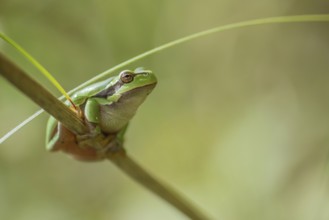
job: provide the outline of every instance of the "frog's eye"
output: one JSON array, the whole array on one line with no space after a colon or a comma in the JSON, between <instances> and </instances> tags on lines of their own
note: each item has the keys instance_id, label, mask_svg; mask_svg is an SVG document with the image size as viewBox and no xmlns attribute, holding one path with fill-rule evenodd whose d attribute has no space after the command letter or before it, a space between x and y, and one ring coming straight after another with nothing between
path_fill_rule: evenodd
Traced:
<instances>
[{"instance_id":1,"label":"frog's eye","mask_svg":"<svg viewBox=\"0 0 329 220\"><path fill-rule=\"evenodd\" d=\"M131 83L129 82L133 81L134 77L134 73L133 73L129 71L124 71L120 73L120 80L124 83Z\"/></svg>"}]
</instances>

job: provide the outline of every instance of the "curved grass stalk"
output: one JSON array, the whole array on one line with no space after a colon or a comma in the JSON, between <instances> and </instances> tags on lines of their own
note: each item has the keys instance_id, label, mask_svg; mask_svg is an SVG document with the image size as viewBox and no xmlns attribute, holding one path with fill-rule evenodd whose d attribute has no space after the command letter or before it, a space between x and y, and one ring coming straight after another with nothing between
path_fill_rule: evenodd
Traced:
<instances>
[{"instance_id":1,"label":"curved grass stalk","mask_svg":"<svg viewBox=\"0 0 329 220\"><path fill-rule=\"evenodd\" d=\"M90 84L110 75L112 73L124 67L149 56L162 51L178 45L198 38L225 31L244 27L260 25L269 24L290 23L313 22L329 22L329 14L323 14L321 15L306 15L286 16L274 17L258 19L240 22L226 25L220 26L193 34L187 36L170 42L150 50L125 61L103 72L75 88L68 93L74 92Z\"/></svg>"},{"instance_id":2,"label":"curved grass stalk","mask_svg":"<svg viewBox=\"0 0 329 220\"><path fill-rule=\"evenodd\" d=\"M291 23L314 22L329 22L329 14L320 14L316 15L303 15L287 16L271 17L245 21L226 25L222 25L214 28L192 34L187 36L170 42L145 52L132 58L125 61L109 69L78 86L74 89L68 92L69 95L80 89L92 83L102 79L108 76L114 72L124 67L149 56L162 51L189 41L213 34L221 32L245 27L261 25L270 24ZM0 144L10 137L14 133L13 130L17 131L32 120L43 112L42 110L30 117L13 129L0 139ZM63 97L59 98L63 100Z\"/></svg>"}]
</instances>

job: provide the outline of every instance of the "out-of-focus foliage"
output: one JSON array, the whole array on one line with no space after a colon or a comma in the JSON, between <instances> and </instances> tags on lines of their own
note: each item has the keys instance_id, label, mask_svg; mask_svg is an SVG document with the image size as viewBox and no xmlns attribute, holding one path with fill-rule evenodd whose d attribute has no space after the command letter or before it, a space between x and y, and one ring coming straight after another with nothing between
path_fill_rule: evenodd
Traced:
<instances>
[{"instance_id":1,"label":"out-of-focus foliage","mask_svg":"<svg viewBox=\"0 0 329 220\"><path fill-rule=\"evenodd\" d=\"M133 120L127 134L126 145L128 152L150 171L173 186L217 219L300 219L329 219L328 145L329 141L329 25L324 23L268 25L240 29L210 36L176 47L153 56L129 67L143 66L152 69L158 76L159 84ZM81 1L1 0L0 5L0 29L18 42L50 70L66 89L70 89L122 61L161 44L195 32L223 24L257 18L281 15L320 13L329 13L329 4L325 1L315 0L297 0L205 1L143 0ZM161 200L133 182L108 162L87 164L75 161L60 153L50 154L44 150L44 143L46 116L43 115L15 135L0 147L0 219L22 220L55 219L67 220L112 219L185 219L182 215ZM35 111L37 107L4 80L0 78L0 136ZM51 85L15 51L0 41L0 49L58 95Z\"/></svg>"}]
</instances>

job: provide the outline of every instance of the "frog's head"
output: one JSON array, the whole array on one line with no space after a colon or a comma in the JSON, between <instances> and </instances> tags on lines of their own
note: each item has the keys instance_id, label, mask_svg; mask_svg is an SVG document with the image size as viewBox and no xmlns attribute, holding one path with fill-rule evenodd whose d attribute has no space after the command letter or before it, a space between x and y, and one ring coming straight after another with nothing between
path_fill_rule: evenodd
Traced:
<instances>
[{"instance_id":1,"label":"frog's head","mask_svg":"<svg viewBox=\"0 0 329 220\"><path fill-rule=\"evenodd\" d=\"M122 95L126 93L132 93L139 96L145 94L143 95L148 95L153 89L155 86L157 82L157 80L154 74L149 70L145 70L141 68L137 68L135 71L125 70L120 73L115 81L118 83L117 88L115 93Z\"/></svg>"},{"instance_id":2,"label":"frog's head","mask_svg":"<svg viewBox=\"0 0 329 220\"><path fill-rule=\"evenodd\" d=\"M108 133L114 133L122 129L130 120L134 115L139 107L154 88L157 82L155 75L151 71L147 70L140 69L136 69L135 71L126 70L122 72L111 81L109 87L102 92L103 94L98 93L95 97L100 97L101 94L105 98L102 105L100 105L100 116L101 120L100 125L103 132Z\"/></svg>"},{"instance_id":3,"label":"frog's head","mask_svg":"<svg viewBox=\"0 0 329 220\"><path fill-rule=\"evenodd\" d=\"M133 116L136 112L138 108L144 101L154 88L156 86L157 80L154 74L150 70L146 70L139 68L133 71L129 70L122 71L119 75L112 79L108 85L99 93L92 97L104 98L103 105L101 105L101 112L106 114L111 115L111 121L117 125L113 126L115 125L107 126L113 128L113 127L118 128L127 123Z\"/></svg>"},{"instance_id":4,"label":"frog's head","mask_svg":"<svg viewBox=\"0 0 329 220\"><path fill-rule=\"evenodd\" d=\"M143 103L148 94L150 94L156 85L157 81L156 77L150 70L146 70L139 68L134 71L126 70L121 72L118 76L118 85L114 94L120 99L117 101L117 105L120 105L122 108L129 109L132 111L136 111L139 105Z\"/></svg>"}]
</instances>

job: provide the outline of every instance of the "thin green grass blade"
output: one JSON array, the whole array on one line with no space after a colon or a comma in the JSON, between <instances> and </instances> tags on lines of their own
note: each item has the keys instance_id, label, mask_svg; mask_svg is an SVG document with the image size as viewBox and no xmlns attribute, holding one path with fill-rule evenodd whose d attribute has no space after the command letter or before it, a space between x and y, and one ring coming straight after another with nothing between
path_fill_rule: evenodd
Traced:
<instances>
[{"instance_id":1,"label":"thin green grass blade","mask_svg":"<svg viewBox=\"0 0 329 220\"><path fill-rule=\"evenodd\" d=\"M44 110L42 109L40 109L28 118L26 119L18 125L5 134L5 135L0 138L0 144L2 143L18 131L23 127L33 120L35 118L40 115L40 114L44 112Z\"/></svg>"},{"instance_id":2,"label":"thin green grass blade","mask_svg":"<svg viewBox=\"0 0 329 220\"><path fill-rule=\"evenodd\" d=\"M71 100L69 96L63 88L54 77L50 74L48 70L44 67L31 55L18 44L13 40L7 36L0 32L0 38L1 38L10 45L12 46L36 67L52 84L63 94L66 99L70 101Z\"/></svg>"}]
</instances>

